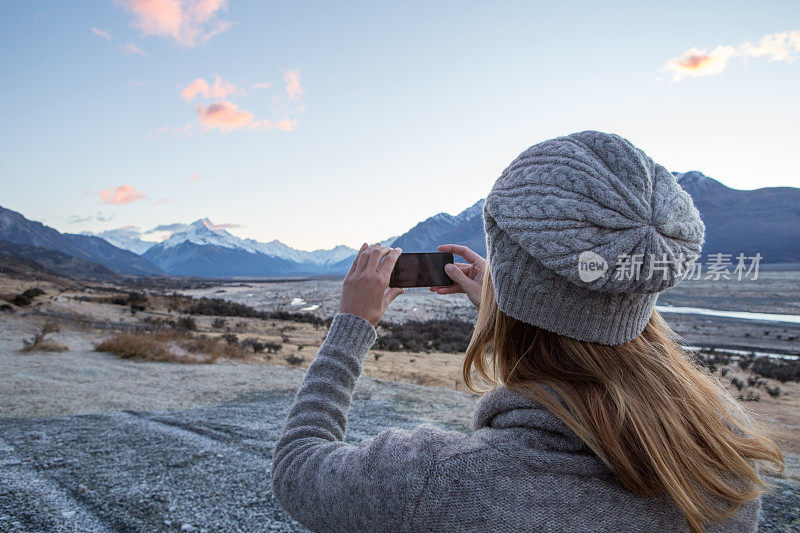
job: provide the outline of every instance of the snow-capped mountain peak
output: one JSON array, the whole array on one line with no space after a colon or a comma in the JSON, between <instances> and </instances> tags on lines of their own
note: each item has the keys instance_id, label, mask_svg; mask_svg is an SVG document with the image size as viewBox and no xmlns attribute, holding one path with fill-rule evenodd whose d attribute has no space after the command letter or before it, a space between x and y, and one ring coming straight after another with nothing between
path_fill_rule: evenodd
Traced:
<instances>
[{"instance_id":1,"label":"snow-capped mountain peak","mask_svg":"<svg viewBox=\"0 0 800 533\"><path fill-rule=\"evenodd\" d=\"M97 233L87 232L83 232L82 235L93 236L99 237L119 248L131 251L139 255L143 254L157 243L152 241L148 241L142 240L139 232L136 228L128 227L123 227Z\"/></svg>"},{"instance_id":2,"label":"snow-capped mountain peak","mask_svg":"<svg viewBox=\"0 0 800 533\"><path fill-rule=\"evenodd\" d=\"M188 242L199 245L212 245L232 249L242 249L254 254L259 250L247 240L241 239L231 234L222 226L216 225L208 218L202 218L190 224L187 229L173 234L166 240L159 245L164 248L171 248L185 242Z\"/></svg>"}]
</instances>

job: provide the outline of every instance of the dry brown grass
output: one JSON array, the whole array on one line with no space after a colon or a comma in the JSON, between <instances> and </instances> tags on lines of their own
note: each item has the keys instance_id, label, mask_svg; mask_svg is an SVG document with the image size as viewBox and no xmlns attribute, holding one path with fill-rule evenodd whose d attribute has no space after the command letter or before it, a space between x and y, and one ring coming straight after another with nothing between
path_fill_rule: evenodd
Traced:
<instances>
[{"instance_id":1,"label":"dry brown grass","mask_svg":"<svg viewBox=\"0 0 800 533\"><path fill-rule=\"evenodd\" d=\"M62 344L46 338L50 334L59 332L60 328L57 324L50 322L46 322L34 336L32 339L23 341L23 348L19 351L23 353L40 352L61 352L66 351L70 348Z\"/></svg>"},{"instance_id":2,"label":"dry brown grass","mask_svg":"<svg viewBox=\"0 0 800 533\"><path fill-rule=\"evenodd\" d=\"M118 333L108 338L96 346L94 350L112 353L124 359L142 360L196 364L212 363L222 358L227 359L243 359L246 352L239 346L230 344L217 337L213 337L202 335L192 335L186 332L178 331L164 331L155 333L142 333L124 332Z\"/></svg>"}]
</instances>

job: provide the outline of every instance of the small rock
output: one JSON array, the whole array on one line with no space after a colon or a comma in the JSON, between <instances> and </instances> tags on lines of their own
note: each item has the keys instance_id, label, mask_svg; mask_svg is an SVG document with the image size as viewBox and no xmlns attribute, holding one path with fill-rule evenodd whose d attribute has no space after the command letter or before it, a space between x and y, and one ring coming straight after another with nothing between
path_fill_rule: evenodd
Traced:
<instances>
[{"instance_id":1,"label":"small rock","mask_svg":"<svg viewBox=\"0 0 800 533\"><path fill-rule=\"evenodd\" d=\"M193 531L195 530L194 526L188 523L184 523L181 527L181 531Z\"/></svg>"},{"instance_id":2,"label":"small rock","mask_svg":"<svg viewBox=\"0 0 800 533\"><path fill-rule=\"evenodd\" d=\"M63 517L68 519L74 517L76 513L76 511L74 510L69 510L67 511L62 511L61 514Z\"/></svg>"}]
</instances>

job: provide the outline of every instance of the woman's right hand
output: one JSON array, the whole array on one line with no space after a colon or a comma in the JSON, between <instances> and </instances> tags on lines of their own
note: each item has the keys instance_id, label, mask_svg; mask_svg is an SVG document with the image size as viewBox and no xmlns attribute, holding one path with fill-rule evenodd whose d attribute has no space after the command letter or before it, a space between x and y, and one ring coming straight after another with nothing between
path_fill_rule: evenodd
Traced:
<instances>
[{"instance_id":1,"label":"woman's right hand","mask_svg":"<svg viewBox=\"0 0 800 533\"><path fill-rule=\"evenodd\" d=\"M480 306L483 276L486 268L486 260L469 248L461 245L446 244L438 246L439 252L450 252L466 259L469 263L455 263L446 265L445 270L446 274L454 281L454 285L448 286L438 286L430 287L430 290L439 294L446 294L465 293L476 308Z\"/></svg>"}]
</instances>

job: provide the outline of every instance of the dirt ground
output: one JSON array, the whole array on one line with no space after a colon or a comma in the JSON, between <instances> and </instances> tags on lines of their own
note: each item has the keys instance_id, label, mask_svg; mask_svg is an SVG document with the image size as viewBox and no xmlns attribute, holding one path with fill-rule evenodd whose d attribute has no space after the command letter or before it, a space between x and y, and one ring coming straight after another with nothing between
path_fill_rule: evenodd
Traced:
<instances>
[{"instance_id":1,"label":"dirt ground","mask_svg":"<svg viewBox=\"0 0 800 533\"><path fill-rule=\"evenodd\" d=\"M196 328L187 335L254 340L280 346L275 353L244 352L234 360L222 358L208 365L124 359L94 350L100 342L119 333L181 318L165 295L149 295L146 309L133 312L129 306L110 303L123 294L114 286L27 282L0 278L0 299L9 299L34 285L46 292L27 306L0 309L0 496L0 531L95 531L132 530L194 531L268 528L275 531L305 531L276 504L269 489L270 454L294 392L325 334L326 326L294 321L225 317L223 325L210 316L193 316ZM476 395L465 390L461 377L462 354L370 350L365 363L365 377L359 381L348 426L348 441L355 443L389 426L411 427L423 421L468 432ZM760 531L796 531L800 492L800 384L765 381L782 389L777 399L765 394L743 405L763 420L784 452L787 468L782 474L765 470L771 489L763 498ZM417 291L394 318L433 318L442 305L437 296ZM47 323L51 324L48 340L65 351L21 351ZM314 303L296 295L297 282L291 282L287 310L297 311ZM467 307L456 302L453 318L468 317ZM697 326L712 335L719 322ZM748 378L737 367L726 377ZM204 289L218 298L227 288ZM210 479L218 489L207 494ZM690 332L697 323L685 322Z\"/></svg>"},{"instance_id":2,"label":"dirt ground","mask_svg":"<svg viewBox=\"0 0 800 533\"><path fill-rule=\"evenodd\" d=\"M0 397L3 417L21 417L94 412L127 408L148 409L185 408L202 405L256 391L275 374L275 366L302 371L313 359L326 331L325 327L306 323L225 316L224 328L212 326L215 317L195 316L198 333L213 336L232 334L238 338L280 344L278 353L249 353L239 361L220 361L212 365L181 365L150 362L133 362L121 370L112 364L116 356L92 352L95 346L116 332L111 328L134 327L147 318L174 319L178 316L162 305L158 298L153 298L147 310L133 314L126 307L97 301L120 295L114 287L97 285L87 288L65 288L49 282L38 282L37 286L46 291L34 303L13 313L0 313L0 361L5 371L0 378ZM365 360L364 374L370 378L446 388L467 393L461 377L463 354L447 353L396 352L372 349ZM782 389L778 398L762 393L759 400L742 403L766 423L783 450L800 453L800 383L766 380L767 384ZM50 335L50 339L69 348L67 352L46 354L22 354L23 341L30 338L46 322L58 322L61 331ZM29 282L0 277L0 295L16 294L33 285ZM428 310L440 305L437 295L419 293L411 303ZM304 299L305 295L295 296L297 284L292 282L289 288L276 289L290 305L295 297ZM198 291L198 295L217 296L231 288L226 286ZM304 291L327 286L331 281L321 280L303 286ZM62 385L61 376L73 376L67 382L81 385L74 390ZM734 368L727 378L737 377L746 379L747 375Z\"/></svg>"}]
</instances>

